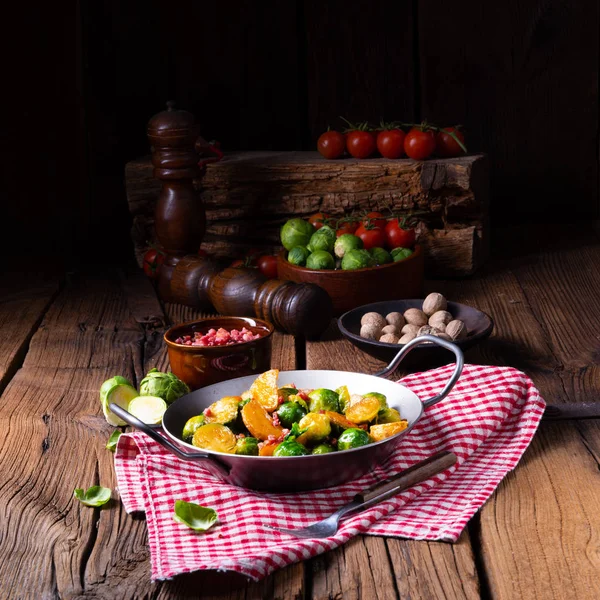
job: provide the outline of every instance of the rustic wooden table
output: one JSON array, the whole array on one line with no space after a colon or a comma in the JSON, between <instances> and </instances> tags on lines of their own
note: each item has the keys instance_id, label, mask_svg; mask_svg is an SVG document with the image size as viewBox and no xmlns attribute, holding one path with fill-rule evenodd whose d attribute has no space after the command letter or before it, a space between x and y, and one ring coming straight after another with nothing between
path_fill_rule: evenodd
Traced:
<instances>
[{"instance_id":1,"label":"rustic wooden table","mask_svg":"<svg viewBox=\"0 0 600 600\"><path fill-rule=\"evenodd\" d=\"M138 382L149 367L168 368L161 336L166 322L195 318L194 311L177 305L161 308L144 278L111 273L59 277L7 277L0 289L0 426L0 552L0 598L187 598L354 598L358 599L431 598L600 598L600 422L594 420L543 424L518 467L509 474L455 545L366 537L356 538L343 547L302 564L293 565L254 585L229 574L199 573L152 585L144 519L127 515L118 501L102 511L83 507L71 497L74 488L100 484L114 488L113 455L103 448L112 429L104 420L98 403L98 389L102 381L118 372ZM510 245L519 251L491 263L480 274L468 280L431 282L428 287L445 293L449 298L477 306L494 316L497 326L491 339L466 356L470 362L514 365L529 373L549 403L600 399L600 239L593 233L573 230L556 245L551 245L552 231L537 238L530 232L511 232ZM375 371L382 365L339 338L333 327L321 341L297 345L290 336L276 335L272 365L284 369L299 367Z\"/></svg>"}]
</instances>

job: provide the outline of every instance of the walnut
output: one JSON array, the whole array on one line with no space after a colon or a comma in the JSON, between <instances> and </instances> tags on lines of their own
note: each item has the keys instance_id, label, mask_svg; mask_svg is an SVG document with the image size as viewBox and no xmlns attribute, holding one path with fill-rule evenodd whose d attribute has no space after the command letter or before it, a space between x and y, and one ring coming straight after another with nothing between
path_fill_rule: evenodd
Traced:
<instances>
[{"instance_id":1,"label":"walnut","mask_svg":"<svg viewBox=\"0 0 600 600\"><path fill-rule=\"evenodd\" d=\"M376 340L380 337L381 329L377 324L367 323L361 327L360 332L360 336L367 339Z\"/></svg>"},{"instance_id":2,"label":"walnut","mask_svg":"<svg viewBox=\"0 0 600 600\"><path fill-rule=\"evenodd\" d=\"M417 337L424 335L436 335L436 333L440 333L440 331L433 327L429 325L423 325L419 330L417 334Z\"/></svg>"},{"instance_id":3,"label":"walnut","mask_svg":"<svg viewBox=\"0 0 600 600\"><path fill-rule=\"evenodd\" d=\"M415 333L406 333L398 340L397 344L405 344L415 339L416 335Z\"/></svg>"},{"instance_id":4,"label":"walnut","mask_svg":"<svg viewBox=\"0 0 600 600\"><path fill-rule=\"evenodd\" d=\"M385 317L388 324L395 326L398 331L405 325L405 320L403 316L400 312L391 312Z\"/></svg>"},{"instance_id":5,"label":"walnut","mask_svg":"<svg viewBox=\"0 0 600 600\"><path fill-rule=\"evenodd\" d=\"M460 320L452 320L447 324L445 332L452 340L457 340L464 339L467 335L468 331L466 326L464 322Z\"/></svg>"},{"instance_id":6,"label":"walnut","mask_svg":"<svg viewBox=\"0 0 600 600\"><path fill-rule=\"evenodd\" d=\"M395 344L398 342L398 336L395 334L391 333L387 333L383 335L382 335L379 340L381 342Z\"/></svg>"},{"instance_id":7,"label":"walnut","mask_svg":"<svg viewBox=\"0 0 600 600\"><path fill-rule=\"evenodd\" d=\"M407 324L401 329L401 333L405 335L410 333L414 338L417 335L419 330L420 326L412 324Z\"/></svg>"},{"instance_id":8,"label":"walnut","mask_svg":"<svg viewBox=\"0 0 600 600\"><path fill-rule=\"evenodd\" d=\"M449 322L453 320L452 316L449 312L444 310L439 310L429 317L428 324L433 327L442 331L445 331L446 326Z\"/></svg>"},{"instance_id":9,"label":"walnut","mask_svg":"<svg viewBox=\"0 0 600 600\"><path fill-rule=\"evenodd\" d=\"M387 325L381 330L381 334L393 334L397 335L398 333L398 328L394 325Z\"/></svg>"},{"instance_id":10,"label":"walnut","mask_svg":"<svg viewBox=\"0 0 600 600\"><path fill-rule=\"evenodd\" d=\"M452 341L452 339L447 333L443 332L438 332L440 333L435 334L436 336L447 341Z\"/></svg>"},{"instance_id":11,"label":"walnut","mask_svg":"<svg viewBox=\"0 0 600 600\"><path fill-rule=\"evenodd\" d=\"M426 325L428 321L427 317L423 311L419 309L415 308L410 308L405 311L404 316L406 323L416 325L420 327Z\"/></svg>"},{"instance_id":12,"label":"walnut","mask_svg":"<svg viewBox=\"0 0 600 600\"><path fill-rule=\"evenodd\" d=\"M441 294L437 293L430 293L425 299L423 303L422 310L428 317L439 311L445 311L447 308L447 301L445 297Z\"/></svg>"},{"instance_id":13,"label":"walnut","mask_svg":"<svg viewBox=\"0 0 600 600\"><path fill-rule=\"evenodd\" d=\"M361 319L361 326L368 324L376 325L380 330L387 324L384 317L378 313L374 312L369 312L364 315Z\"/></svg>"}]
</instances>

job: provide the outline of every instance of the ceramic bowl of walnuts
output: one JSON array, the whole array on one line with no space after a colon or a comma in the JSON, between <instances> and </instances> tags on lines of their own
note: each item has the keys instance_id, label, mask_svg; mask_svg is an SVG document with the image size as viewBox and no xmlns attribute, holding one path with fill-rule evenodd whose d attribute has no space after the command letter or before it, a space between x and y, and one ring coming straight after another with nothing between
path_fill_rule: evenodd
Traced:
<instances>
[{"instance_id":1,"label":"ceramic bowl of walnuts","mask_svg":"<svg viewBox=\"0 0 600 600\"><path fill-rule=\"evenodd\" d=\"M359 348L378 359L388 362L394 357L402 346L418 336L426 334L436 336L456 344L464 351L490 336L494 326L493 321L489 315L472 307L449 301L441 293L431 293L424 299L394 300L374 303L362 306L347 312L338 319L339 328L343 335ZM432 344L426 344L416 347L410 354L417 359L443 359L448 351Z\"/></svg>"}]
</instances>

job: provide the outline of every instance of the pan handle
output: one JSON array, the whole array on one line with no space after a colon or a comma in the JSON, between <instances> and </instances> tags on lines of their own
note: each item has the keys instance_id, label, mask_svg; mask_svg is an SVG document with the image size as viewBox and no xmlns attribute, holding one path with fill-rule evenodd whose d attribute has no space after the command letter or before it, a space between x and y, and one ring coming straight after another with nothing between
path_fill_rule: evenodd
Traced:
<instances>
[{"instance_id":1,"label":"pan handle","mask_svg":"<svg viewBox=\"0 0 600 600\"><path fill-rule=\"evenodd\" d=\"M214 474L224 480L229 475L230 467L211 455L205 453L195 452L190 453L185 451L168 439L159 433L160 428L148 425L118 405L111 403L108 408L116 415L132 427L146 434L166 449L185 460L201 462L206 461L208 469Z\"/></svg>"},{"instance_id":2,"label":"pan handle","mask_svg":"<svg viewBox=\"0 0 600 600\"><path fill-rule=\"evenodd\" d=\"M420 345L431 342L448 350L454 353L456 360L455 368L450 378L440 393L433 397L422 402L426 409L440 401L447 396L454 385L459 378L462 372L464 364L464 357L462 351L457 345L437 337L429 335L422 335L405 344L385 369L379 372L375 373L375 376L383 377L393 373L404 358L412 349Z\"/></svg>"}]
</instances>

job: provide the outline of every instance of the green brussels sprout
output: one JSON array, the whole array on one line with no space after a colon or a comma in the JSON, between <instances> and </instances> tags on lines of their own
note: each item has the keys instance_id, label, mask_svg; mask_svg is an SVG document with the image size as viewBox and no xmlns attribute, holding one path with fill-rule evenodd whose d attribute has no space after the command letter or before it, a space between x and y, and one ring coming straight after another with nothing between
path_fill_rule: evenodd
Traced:
<instances>
[{"instance_id":1,"label":"green brussels sprout","mask_svg":"<svg viewBox=\"0 0 600 600\"><path fill-rule=\"evenodd\" d=\"M307 259L311 252L304 246L296 246L290 250L287 257L288 263L299 266L305 266Z\"/></svg>"},{"instance_id":2,"label":"green brussels sprout","mask_svg":"<svg viewBox=\"0 0 600 600\"><path fill-rule=\"evenodd\" d=\"M309 408L307 403L299 396L295 394L293 394L288 397L287 401L296 403L300 405L304 410L307 414L309 412Z\"/></svg>"},{"instance_id":3,"label":"green brussels sprout","mask_svg":"<svg viewBox=\"0 0 600 600\"><path fill-rule=\"evenodd\" d=\"M374 260L377 265L382 265L387 264L393 262L393 259L389 252L384 249L379 247L375 247L370 249L369 251Z\"/></svg>"},{"instance_id":4,"label":"green brussels sprout","mask_svg":"<svg viewBox=\"0 0 600 600\"><path fill-rule=\"evenodd\" d=\"M345 430L340 436L338 440L338 450L346 450L360 447L370 443L370 439L369 435L365 430L357 428L351 428Z\"/></svg>"},{"instance_id":5,"label":"green brussels sprout","mask_svg":"<svg viewBox=\"0 0 600 600\"><path fill-rule=\"evenodd\" d=\"M340 412L339 401L338 394L332 390L324 388L321 388L314 390L308 394L310 401L309 408L310 412L318 412L322 410L337 412Z\"/></svg>"},{"instance_id":6,"label":"green brussels sprout","mask_svg":"<svg viewBox=\"0 0 600 600\"><path fill-rule=\"evenodd\" d=\"M237 440L235 450L235 454L239 455L256 456L259 454L258 441L255 437L245 437Z\"/></svg>"},{"instance_id":7,"label":"green brussels sprout","mask_svg":"<svg viewBox=\"0 0 600 600\"><path fill-rule=\"evenodd\" d=\"M335 390L338 395L339 406L341 412L345 412L346 406L350 400L350 395L347 386L344 385Z\"/></svg>"},{"instance_id":8,"label":"green brussels sprout","mask_svg":"<svg viewBox=\"0 0 600 600\"><path fill-rule=\"evenodd\" d=\"M334 247L334 251L335 255L339 258L343 258L346 252L356 249L362 249L364 245L362 239L355 235L347 233L348 234L342 234L335 242Z\"/></svg>"},{"instance_id":9,"label":"green brussels sprout","mask_svg":"<svg viewBox=\"0 0 600 600\"><path fill-rule=\"evenodd\" d=\"M301 456L309 454L308 450L305 446L298 442L294 440L286 440L277 446L272 455L276 457L297 456Z\"/></svg>"},{"instance_id":10,"label":"green brussels sprout","mask_svg":"<svg viewBox=\"0 0 600 600\"><path fill-rule=\"evenodd\" d=\"M287 251L291 250L297 246L307 246L308 242L315 231L315 228L306 220L299 218L293 218L295 219L288 220L282 227L280 234L282 244Z\"/></svg>"},{"instance_id":11,"label":"green brussels sprout","mask_svg":"<svg viewBox=\"0 0 600 600\"><path fill-rule=\"evenodd\" d=\"M365 398L369 397L373 397L377 398L380 402L380 410L384 410L388 407L387 400L386 396L383 394L375 392L369 392L371 393L364 394L363 397Z\"/></svg>"},{"instance_id":12,"label":"green brussels sprout","mask_svg":"<svg viewBox=\"0 0 600 600\"><path fill-rule=\"evenodd\" d=\"M115 376L105 381L101 386L100 391L100 399L103 404L106 403L106 399L108 394L112 388L118 385L126 385L133 388L132 382L121 376Z\"/></svg>"},{"instance_id":13,"label":"green brussels sprout","mask_svg":"<svg viewBox=\"0 0 600 600\"><path fill-rule=\"evenodd\" d=\"M374 260L368 250L360 249L354 249L346 252L342 260L342 270L353 270L371 267L375 265Z\"/></svg>"},{"instance_id":14,"label":"green brussels sprout","mask_svg":"<svg viewBox=\"0 0 600 600\"><path fill-rule=\"evenodd\" d=\"M198 415L188 419L183 429L182 438L184 442L191 443L195 431L205 423L205 419L204 415Z\"/></svg>"},{"instance_id":15,"label":"green brussels sprout","mask_svg":"<svg viewBox=\"0 0 600 600\"><path fill-rule=\"evenodd\" d=\"M162 398L168 404L170 404L180 397L190 392L190 388L173 373L166 373L160 372L153 367L147 374L140 384L140 396L153 396Z\"/></svg>"},{"instance_id":16,"label":"green brussels sprout","mask_svg":"<svg viewBox=\"0 0 600 600\"><path fill-rule=\"evenodd\" d=\"M328 251L320 250L312 253L308 258L305 266L310 269L321 270L329 269L333 269L335 265L332 255L327 252Z\"/></svg>"},{"instance_id":17,"label":"green brussels sprout","mask_svg":"<svg viewBox=\"0 0 600 600\"><path fill-rule=\"evenodd\" d=\"M324 414L309 412L306 416L302 418L298 424L298 430L307 430L297 439L302 443L317 443L328 437L331 433L331 425L329 417Z\"/></svg>"},{"instance_id":18,"label":"green brussels sprout","mask_svg":"<svg viewBox=\"0 0 600 600\"><path fill-rule=\"evenodd\" d=\"M286 428L291 428L294 423L298 422L306 415L306 411L297 403L292 401L290 402L286 402L279 407L277 414L281 424Z\"/></svg>"},{"instance_id":19,"label":"green brussels sprout","mask_svg":"<svg viewBox=\"0 0 600 600\"><path fill-rule=\"evenodd\" d=\"M311 252L324 251L331 253L333 252L336 239L336 233L329 225L323 225L320 229L315 232L311 237L307 247Z\"/></svg>"},{"instance_id":20,"label":"green brussels sprout","mask_svg":"<svg viewBox=\"0 0 600 600\"><path fill-rule=\"evenodd\" d=\"M289 396L296 395L298 392L297 388L285 386L278 389L278 395L284 398L285 401L288 401Z\"/></svg>"},{"instance_id":21,"label":"green brussels sprout","mask_svg":"<svg viewBox=\"0 0 600 600\"><path fill-rule=\"evenodd\" d=\"M413 252L411 249L398 247L391 251L391 255L395 263L403 260L407 258L413 254Z\"/></svg>"},{"instance_id":22,"label":"green brussels sprout","mask_svg":"<svg viewBox=\"0 0 600 600\"><path fill-rule=\"evenodd\" d=\"M335 448L331 445L326 443L322 443L314 447L311 453L311 454L316 455L329 453L335 451Z\"/></svg>"},{"instance_id":23,"label":"green brussels sprout","mask_svg":"<svg viewBox=\"0 0 600 600\"><path fill-rule=\"evenodd\" d=\"M390 408L385 408L378 413L377 418L377 424L385 424L399 422L403 420L400 414L396 409Z\"/></svg>"}]
</instances>

